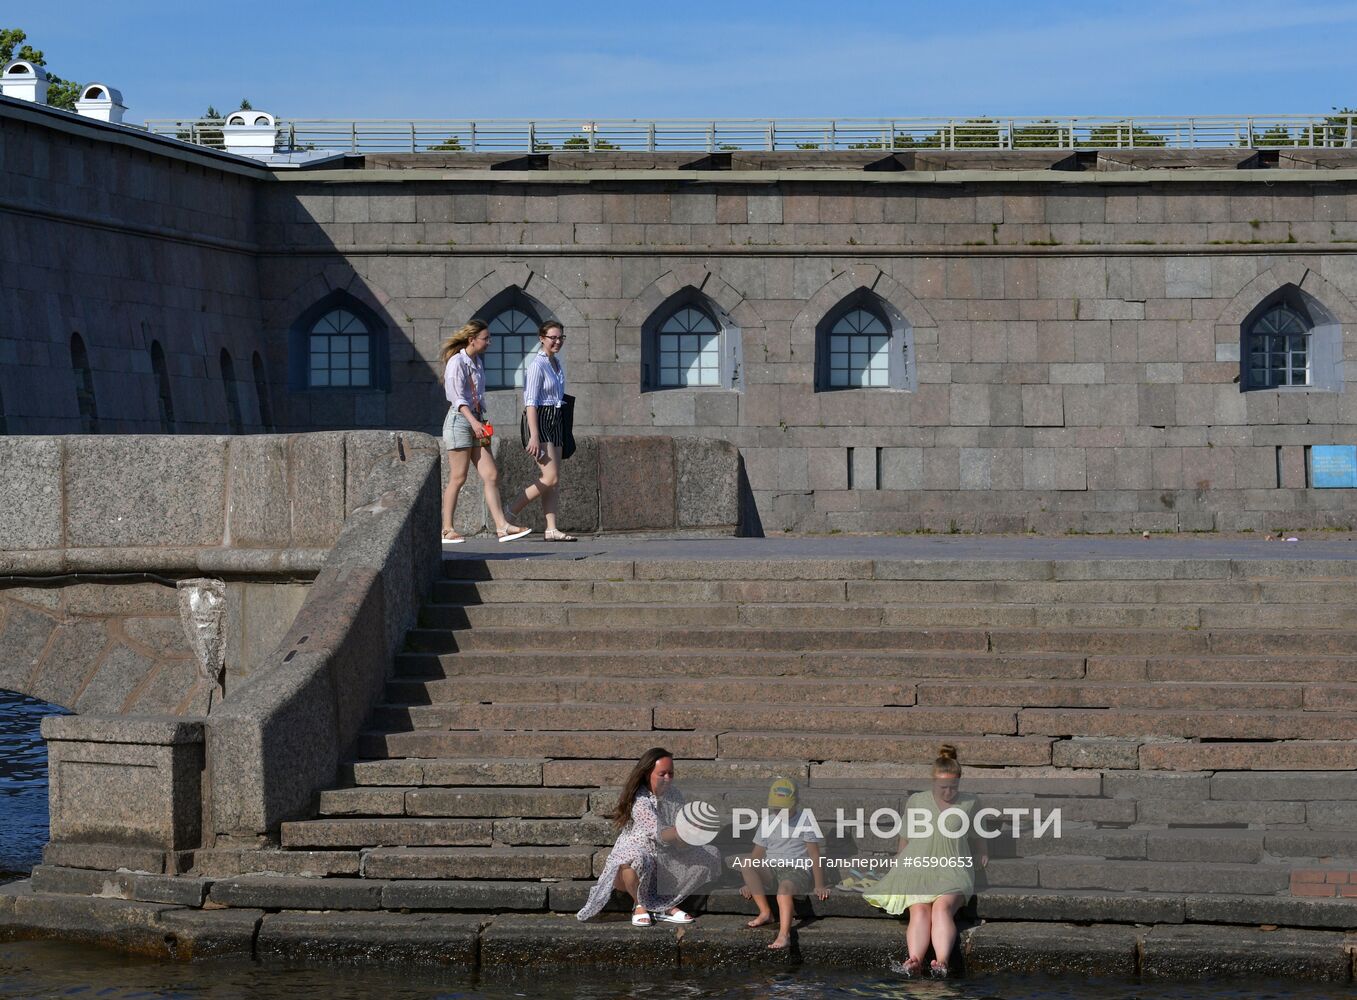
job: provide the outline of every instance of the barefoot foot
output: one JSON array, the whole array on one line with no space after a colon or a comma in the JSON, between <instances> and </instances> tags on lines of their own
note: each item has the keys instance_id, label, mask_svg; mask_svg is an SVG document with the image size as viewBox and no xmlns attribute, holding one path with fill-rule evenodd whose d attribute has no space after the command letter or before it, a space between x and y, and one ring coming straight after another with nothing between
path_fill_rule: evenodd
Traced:
<instances>
[{"instance_id":1,"label":"barefoot foot","mask_svg":"<svg viewBox=\"0 0 1357 1000\"><path fill-rule=\"evenodd\" d=\"M761 914L755 918L747 922L746 927L752 929L760 927L770 923L774 920L771 912Z\"/></svg>"},{"instance_id":2,"label":"barefoot foot","mask_svg":"<svg viewBox=\"0 0 1357 1000\"><path fill-rule=\"evenodd\" d=\"M780 950L788 948L790 943L789 936L784 934L779 934L772 943L768 945L768 950Z\"/></svg>"}]
</instances>

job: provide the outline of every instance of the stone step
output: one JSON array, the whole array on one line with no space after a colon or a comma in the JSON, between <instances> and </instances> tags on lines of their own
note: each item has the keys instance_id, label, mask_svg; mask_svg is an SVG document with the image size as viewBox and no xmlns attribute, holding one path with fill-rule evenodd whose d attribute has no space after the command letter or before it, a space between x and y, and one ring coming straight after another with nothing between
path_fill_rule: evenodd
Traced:
<instances>
[{"instance_id":1,"label":"stone step","mask_svg":"<svg viewBox=\"0 0 1357 1000\"><path fill-rule=\"evenodd\" d=\"M486 759L466 758L456 759L404 759L355 761L342 767L341 777L348 785L395 786L539 786L543 784L544 758L515 758L509 757Z\"/></svg>"},{"instance_id":2,"label":"stone step","mask_svg":"<svg viewBox=\"0 0 1357 1000\"><path fill-rule=\"evenodd\" d=\"M600 758L635 759L662 739L662 744L680 759L715 759L718 755L716 732L656 733L652 731L597 731L581 732L559 731L449 731L417 730L398 733L364 732L359 739L359 756L367 758L417 757L482 757L525 753L556 758Z\"/></svg>"},{"instance_id":3,"label":"stone step","mask_svg":"<svg viewBox=\"0 0 1357 1000\"><path fill-rule=\"evenodd\" d=\"M696 701L713 690L729 701L760 701L777 704L821 704L839 706L876 706L913 704L914 685L884 678L869 680L716 676L708 678L629 678L624 689L632 702L652 705ZM393 680L386 685L387 700L393 704L432 705L453 702L595 702L617 697L620 688L615 680L566 676L510 677L492 676L456 677L433 680Z\"/></svg>"},{"instance_id":4,"label":"stone step","mask_svg":"<svg viewBox=\"0 0 1357 1000\"><path fill-rule=\"evenodd\" d=\"M432 596L436 604L466 605L544 605L656 604L685 605L812 604L816 605L1023 604L1049 606L1067 604L1353 606L1354 598L1351 579L1298 581L1205 579L1201 580L1047 580L893 580L807 581L497 580L475 582L437 581Z\"/></svg>"},{"instance_id":5,"label":"stone step","mask_svg":"<svg viewBox=\"0 0 1357 1000\"><path fill-rule=\"evenodd\" d=\"M1277 740L1262 742L1224 739L1211 742L1183 741L1147 743L1140 746L1138 753L1140 768L1152 770L1205 771L1349 771L1357 768L1357 740Z\"/></svg>"},{"instance_id":6,"label":"stone step","mask_svg":"<svg viewBox=\"0 0 1357 1000\"><path fill-rule=\"evenodd\" d=\"M765 629L740 627L718 628L545 628L533 627L492 627L461 630L441 629L412 629L407 636L408 649L421 652L516 651L529 650L568 651L658 651L668 656L670 650L725 649L796 652L833 650L988 651L989 635L980 629L856 629L810 628ZM1041 646L1038 633L1032 634L1024 651L1050 651L1061 647ZM1135 649L1116 648L1122 651L1149 651L1147 643L1138 643ZM1138 632L1129 635L1144 639Z\"/></svg>"},{"instance_id":7,"label":"stone step","mask_svg":"<svg viewBox=\"0 0 1357 1000\"><path fill-rule=\"evenodd\" d=\"M1042 653L990 654L980 647L970 652L942 651L904 652L861 651L768 653L734 648L725 651L699 650L677 647L668 650L553 652L550 659L550 675L589 678L626 678L628 686L636 680L653 681L657 675L669 679L733 676L776 679L784 677L847 678L881 678L896 681L918 678L1078 679L1085 676L1085 657L1081 654ZM541 656L533 652L477 651L473 657L450 653L404 653L396 656L396 678L405 680L486 679L493 677L533 678L541 671Z\"/></svg>"},{"instance_id":8,"label":"stone step","mask_svg":"<svg viewBox=\"0 0 1357 1000\"><path fill-rule=\"evenodd\" d=\"M595 847L588 846L521 847L467 848L452 847L442 848L382 847L368 851L363 858L363 875L373 879L482 879L501 880L544 879L586 879L592 876Z\"/></svg>"},{"instance_id":9,"label":"stone step","mask_svg":"<svg viewBox=\"0 0 1357 1000\"><path fill-rule=\"evenodd\" d=\"M653 711L648 705L613 703L540 702L499 704L457 703L406 706L380 705L374 709L372 724L389 731L432 730L518 730L557 731L626 730L647 731L654 728Z\"/></svg>"},{"instance_id":10,"label":"stone step","mask_svg":"<svg viewBox=\"0 0 1357 1000\"><path fill-rule=\"evenodd\" d=\"M1141 659L1129 658L1106 664L1099 660L1089 659L1089 677L1105 676L1108 669L1117 668L1123 678L1142 678L1153 681L1206 681L1269 682L1303 684L1310 682L1353 682L1357 677L1357 651L1355 647L1346 654L1311 656L1276 654L1262 655L1236 654L1207 657L1189 656L1152 656Z\"/></svg>"},{"instance_id":11,"label":"stone step","mask_svg":"<svg viewBox=\"0 0 1357 1000\"><path fill-rule=\"evenodd\" d=\"M369 785L323 791L320 798L319 815L326 817L353 816L395 816L483 818L578 818L584 815L589 805L590 789L562 789L466 787L410 787Z\"/></svg>"},{"instance_id":12,"label":"stone step","mask_svg":"<svg viewBox=\"0 0 1357 1000\"><path fill-rule=\"evenodd\" d=\"M1215 628L1350 628L1357 619L1357 608L1350 605L1179 604L1103 603L1088 600L1058 604L929 602L900 604L834 602L823 604L766 603L656 604L614 603L588 604L425 604L418 619L423 628L513 627L521 623L583 628L614 625L630 627L721 626L747 626L755 628L936 627Z\"/></svg>"},{"instance_id":13,"label":"stone step","mask_svg":"<svg viewBox=\"0 0 1357 1000\"><path fill-rule=\"evenodd\" d=\"M359 737L359 754L366 758L493 756L497 751L538 754L563 760L633 760L657 744L669 749L687 767L694 761L730 758L740 760L875 761L928 760L942 741L957 745L963 761L976 764L1027 766L1051 764L1051 739L1038 736L979 736L967 733L903 734L896 736L750 731L719 733L712 731L677 732L599 731L582 732L484 731L421 731L394 733L366 732Z\"/></svg>"},{"instance_id":14,"label":"stone step","mask_svg":"<svg viewBox=\"0 0 1357 1000\"><path fill-rule=\"evenodd\" d=\"M1175 681L1118 683L1103 681L991 681L982 682L960 681L956 682L930 681L917 683L916 700L920 706L995 706L1069 708L1214 709L1302 709L1305 690L1290 684L1250 683L1182 682ZM1352 706L1357 707L1357 690L1355 686Z\"/></svg>"},{"instance_id":15,"label":"stone step","mask_svg":"<svg viewBox=\"0 0 1357 1000\"><path fill-rule=\"evenodd\" d=\"M1011 735L1017 733L1015 712L991 708L931 708L909 707L861 708L801 707L755 703L740 704L665 705L653 710L656 731L708 729L723 730L722 738L749 730L782 730L805 734L813 733L898 734L945 733L980 735Z\"/></svg>"},{"instance_id":16,"label":"stone step","mask_svg":"<svg viewBox=\"0 0 1357 1000\"><path fill-rule=\"evenodd\" d=\"M486 785L501 784L488 779L486 762L453 758L398 758L394 759L357 761L345 766L345 780L360 788L398 787L402 789L465 785L467 776L486 777ZM619 759L539 760L513 762L513 777L526 784L577 791L583 788L619 787L634 764L634 760ZM787 776L803 782L809 777L809 766L805 760L754 760L724 759L717 760L684 760L682 766L683 780L728 783L765 784L774 777ZM527 782L529 766L533 780Z\"/></svg>"},{"instance_id":17,"label":"stone step","mask_svg":"<svg viewBox=\"0 0 1357 1000\"><path fill-rule=\"evenodd\" d=\"M493 842L493 820L485 819L474 820L435 818L331 818L286 822L281 825L281 845L289 849L331 849L380 845L460 846L490 846Z\"/></svg>"},{"instance_id":18,"label":"stone step","mask_svg":"<svg viewBox=\"0 0 1357 1000\"><path fill-rule=\"evenodd\" d=\"M1357 716L1333 712L1217 710L1174 711L1170 710L1025 708L1018 711L1018 731L1025 735L1129 737L1170 737L1211 739L1328 740L1357 740Z\"/></svg>"}]
</instances>

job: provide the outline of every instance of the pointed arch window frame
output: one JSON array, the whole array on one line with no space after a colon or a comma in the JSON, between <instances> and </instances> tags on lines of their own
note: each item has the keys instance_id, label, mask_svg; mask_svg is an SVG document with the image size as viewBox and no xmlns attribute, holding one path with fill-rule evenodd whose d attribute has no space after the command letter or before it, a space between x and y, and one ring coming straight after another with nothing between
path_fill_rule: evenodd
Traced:
<instances>
[{"instance_id":1,"label":"pointed arch window frame","mask_svg":"<svg viewBox=\"0 0 1357 1000\"><path fill-rule=\"evenodd\" d=\"M867 391L913 391L918 387L912 327L901 311L884 298L867 288L859 288L846 296L825 313L815 328L815 392ZM885 348L885 378L882 384L853 383L853 357L860 355L863 362L870 363L877 351L870 346L855 352L853 344L839 345L835 338L844 336L855 337L861 334L850 334L840 329L841 322L854 313L864 312L883 326L887 341ZM846 370L849 377L845 380L835 378L836 370ZM848 354L847 360L841 363L838 355ZM847 345L847 350L834 350Z\"/></svg>"},{"instance_id":2,"label":"pointed arch window frame","mask_svg":"<svg viewBox=\"0 0 1357 1000\"><path fill-rule=\"evenodd\" d=\"M689 285L670 296L656 308L642 325L642 352L641 387L643 392L691 391L695 392L742 391L744 384L740 329L728 313L708 296ZM700 372L714 372L714 382L684 382L677 373L693 371L694 362ZM685 312L693 313L707 322L695 324ZM715 343L703 342L702 337L714 337ZM709 331L699 328L709 323L715 330Z\"/></svg>"},{"instance_id":3,"label":"pointed arch window frame","mask_svg":"<svg viewBox=\"0 0 1357 1000\"><path fill-rule=\"evenodd\" d=\"M375 311L351 294L342 290L336 290L323 297L301 314L289 330L288 372L288 390L294 392L355 393L390 392L389 326ZM337 310L347 311L362 324L368 338L369 384L365 386L312 384L311 372L312 338L318 324L326 317Z\"/></svg>"},{"instance_id":4,"label":"pointed arch window frame","mask_svg":"<svg viewBox=\"0 0 1357 1000\"><path fill-rule=\"evenodd\" d=\"M487 391L521 391L527 365L539 349L538 333L541 323L558 319L544 304L520 287L513 285L496 294L472 317L486 322L491 332L491 346L484 359ZM503 319L510 312L520 313L526 322L517 323L515 331L504 328ZM510 373L506 376L507 361L516 356L522 352ZM510 337L514 345L507 356L504 350L510 344Z\"/></svg>"},{"instance_id":5,"label":"pointed arch window frame","mask_svg":"<svg viewBox=\"0 0 1357 1000\"><path fill-rule=\"evenodd\" d=\"M1342 327L1323 303L1296 285L1287 284L1268 295L1246 316L1240 327L1239 355L1240 361L1239 385L1242 392L1341 392L1345 382ZM1301 364L1308 379L1302 383L1291 381ZM1285 381L1277 381L1278 372L1288 375Z\"/></svg>"}]
</instances>

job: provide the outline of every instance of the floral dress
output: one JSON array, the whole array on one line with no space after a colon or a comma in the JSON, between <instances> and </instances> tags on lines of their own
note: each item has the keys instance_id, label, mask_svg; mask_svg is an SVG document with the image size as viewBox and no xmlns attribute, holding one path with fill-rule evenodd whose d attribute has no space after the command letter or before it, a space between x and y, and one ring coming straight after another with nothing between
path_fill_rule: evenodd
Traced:
<instances>
[{"instance_id":1,"label":"floral dress","mask_svg":"<svg viewBox=\"0 0 1357 1000\"><path fill-rule=\"evenodd\" d=\"M659 838L659 831L671 825L683 803L682 795L673 789L661 800L647 790L640 791L633 802L630 820L619 835L607 859L605 868L577 917L581 921L588 920L602 910L611 897L619 868L629 865L638 877L638 904L650 911L666 911L707 883L716 880L721 872L721 855L715 847L664 843Z\"/></svg>"}]
</instances>

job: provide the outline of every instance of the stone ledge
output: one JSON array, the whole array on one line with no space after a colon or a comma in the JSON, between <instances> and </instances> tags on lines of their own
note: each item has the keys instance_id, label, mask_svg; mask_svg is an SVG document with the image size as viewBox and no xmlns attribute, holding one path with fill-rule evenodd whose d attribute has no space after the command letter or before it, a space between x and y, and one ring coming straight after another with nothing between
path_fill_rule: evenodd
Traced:
<instances>
[{"instance_id":1,"label":"stone ledge","mask_svg":"<svg viewBox=\"0 0 1357 1000\"><path fill-rule=\"evenodd\" d=\"M130 744L169 746L203 742L204 720L172 716L121 716L65 715L44 717L41 722L41 736L48 741L65 741L89 743Z\"/></svg>"},{"instance_id":2,"label":"stone ledge","mask_svg":"<svg viewBox=\"0 0 1357 1000\"><path fill-rule=\"evenodd\" d=\"M484 970L586 966L595 969L745 968L751 963L779 965L796 960L809 967L881 965L904 951L904 921L827 917L796 927L793 952L769 955L765 938L743 928L747 915L707 914L689 928L632 929L624 913L583 924L569 914L422 913L284 911L266 914L258 908L205 910L97 897L33 893L27 881L0 886L0 940L51 938L178 960L223 956L263 958L299 957L327 962L447 964ZM962 972L1027 972L1158 977L1187 980L1222 977L1282 977L1308 981L1349 982L1352 964L1341 932L1285 929L1272 931L1217 925L1082 925L1035 921L996 921L962 930Z\"/></svg>"}]
</instances>

